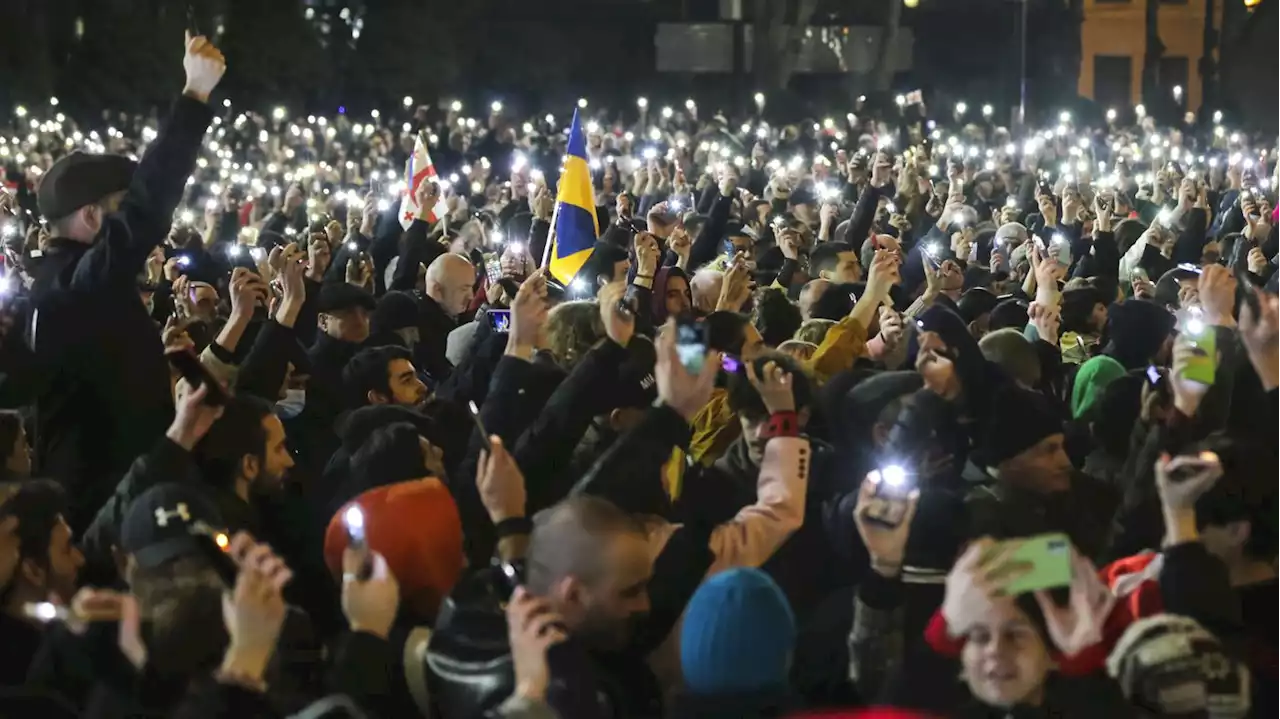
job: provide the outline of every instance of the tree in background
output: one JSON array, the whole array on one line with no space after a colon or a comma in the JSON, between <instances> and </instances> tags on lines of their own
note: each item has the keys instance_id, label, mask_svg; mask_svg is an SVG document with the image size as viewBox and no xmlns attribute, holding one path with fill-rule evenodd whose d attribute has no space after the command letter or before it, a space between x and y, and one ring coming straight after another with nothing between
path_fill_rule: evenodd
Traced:
<instances>
[{"instance_id":1,"label":"tree in background","mask_svg":"<svg viewBox=\"0 0 1280 719\"><path fill-rule=\"evenodd\" d=\"M1146 46L1143 63L1142 78L1142 97L1150 112L1162 105L1164 99L1159 86L1159 65L1165 49L1159 37L1158 21L1159 17L1158 11L1161 0L1146 0L1145 13L1145 24Z\"/></svg>"},{"instance_id":2,"label":"tree in background","mask_svg":"<svg viewBox=\"0 0 1280 719\"><path fill-rule=\"evenodd\" d=\"M766 91L785 90L791 78L810 21L818 5L818 0L756 0L754 7L752 68L758 89Z\"/></svg>"},{"instance_id":3,"label":"tree in background","mask_svg":"<svg viewBox=\"0 0 1280 719\"><path fill-rule=\"evenodd\" d=\"M877 93L887 93L892 85L895 66L894 57L894 49L896 48L904 0L885 0L887 6L875 62L871 75L872 81L872 90Z\"/></svg>"}]
</instances>

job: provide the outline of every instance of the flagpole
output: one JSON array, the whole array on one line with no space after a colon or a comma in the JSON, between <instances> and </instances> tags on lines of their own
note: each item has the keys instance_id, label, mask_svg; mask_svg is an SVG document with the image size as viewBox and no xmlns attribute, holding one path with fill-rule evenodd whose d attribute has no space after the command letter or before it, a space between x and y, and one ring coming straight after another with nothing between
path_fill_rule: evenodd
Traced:
<instances>
[{"instance_id":1,"label":"flagpole","mask_svg":"<svg viewBox=\"0 0 1280 719\"><path fill-rule=\"evenodd\" d=\"M540 267L549 269L549 263L551 250L553 242L553 235L555 231L555 226L560 209L560 202L558 201L554 205L553 213L549 222L549 228L546 243L545 241L542 261Z\"/></svg>"}]
</instances>

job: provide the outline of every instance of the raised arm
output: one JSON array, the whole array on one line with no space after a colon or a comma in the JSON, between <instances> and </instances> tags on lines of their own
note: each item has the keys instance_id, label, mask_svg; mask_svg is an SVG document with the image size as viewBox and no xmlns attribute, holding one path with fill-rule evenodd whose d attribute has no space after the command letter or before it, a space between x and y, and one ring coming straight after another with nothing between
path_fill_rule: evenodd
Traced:
<instances>
[{"instance_id":1,"label":"raised arm","mask_svg":"<svg viewBox=\"0 0 1280 719\"><path fill-rule=\"evenodd\" d=\"M117 211L106 219L102 235L78 265L72 281L75 287L88 288L102 284L132 284L144 265L147 256L168 234L174 212L185 190L187 179L194 170L201 141L214 114L206 102L225 70L225 62L220 52L205 37L188 37L183 62L186 78L183 94L173 106L156 139L143 155Z\"/></svg>"}]
</instances>

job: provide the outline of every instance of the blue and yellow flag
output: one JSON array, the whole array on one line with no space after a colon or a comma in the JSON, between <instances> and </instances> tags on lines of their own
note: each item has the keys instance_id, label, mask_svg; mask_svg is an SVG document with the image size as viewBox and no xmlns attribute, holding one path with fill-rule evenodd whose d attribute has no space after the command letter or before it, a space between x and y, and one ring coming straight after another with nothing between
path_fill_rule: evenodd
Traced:
<instances>
[{"instance_id":1,"label":"blue and yellow flag","mask_svg":"<svg viewBox=\"0 0 1280 719\"><path fill-rule=\"evenodd\" d=\"M567 286L590 257L599 234L592 182L587 157L587 140L575 108L568 141L567 155L558 185L554 227L555 236L548 269L556 280Z\"/></svg>"}]
</instances>

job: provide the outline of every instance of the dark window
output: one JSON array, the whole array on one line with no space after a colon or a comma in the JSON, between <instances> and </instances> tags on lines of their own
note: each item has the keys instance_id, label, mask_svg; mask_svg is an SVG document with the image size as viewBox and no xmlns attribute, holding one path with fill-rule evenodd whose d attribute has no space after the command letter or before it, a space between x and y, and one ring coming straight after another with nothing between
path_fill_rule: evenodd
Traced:
<instances>
[{"instance_id":1,"label":"dark window","mask_svg":"<svg viewBox=\"0 0 1280 719\"><path fill-rule=\"evenodd\" d=\"M1165 56L1160 59L1159 68L1159 86L1167 98L1173 96L1174 87L1181 87L1183 93L1187 92L1189 77L1189 62L1187 57L1173 57Z\"/></svg>"},{"instance_id":2,"label":"dark window","mask_svg":"<svg viewBox=\"0 0 1280 719\"><path fill-rule=\"evenodd\" d=\"M1094 79L1093 98L1103 108L1120 108L1129 106L1132 102L1131 85L1132 57L1126 56L1096 55L1094 59Z\"/></svg>"}]
</instances>

